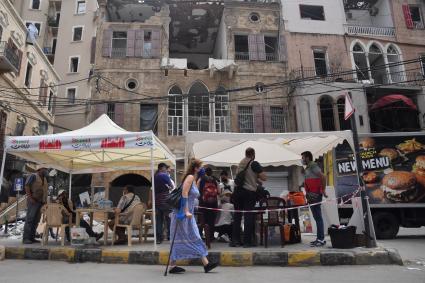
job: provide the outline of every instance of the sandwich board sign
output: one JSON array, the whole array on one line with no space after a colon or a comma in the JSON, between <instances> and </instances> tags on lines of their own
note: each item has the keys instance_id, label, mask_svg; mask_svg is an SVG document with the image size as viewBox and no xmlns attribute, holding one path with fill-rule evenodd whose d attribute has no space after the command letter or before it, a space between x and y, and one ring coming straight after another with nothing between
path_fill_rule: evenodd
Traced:
<instances>
[{"instance_id":1,"label":"sandwich board sign","mask_svg":"<svg viewBox=\"0 0 425 283\"><path fill-rule=\"evenodd\" d=\"M16 178L14 182L14 188L15 192L19 192L23 191L23 178Z\"/></svg>"}]
</instances>

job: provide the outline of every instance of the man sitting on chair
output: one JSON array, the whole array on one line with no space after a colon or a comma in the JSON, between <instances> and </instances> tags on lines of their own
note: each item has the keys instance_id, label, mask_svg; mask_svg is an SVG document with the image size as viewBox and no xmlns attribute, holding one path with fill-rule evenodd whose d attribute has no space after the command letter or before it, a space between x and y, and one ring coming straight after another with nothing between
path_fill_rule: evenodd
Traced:
<instances>
[{"instance_id":1,"label":"man sitting on chair","mask_svg":"<svg viewBox=\"0 0 425 283\"><path fill-rule=\"evenodd\" d=\"M123 191L123 195L119 201L117 208L115 208L115 214L118 215L122 213L126 215L119 216L119 224L130 224L132 219L133 213L133 209L136 205L141 203L140 199L134 192L134 187L128 184ZM119 239L114 242L115 245L123 244L127 244L127 239L125 235L125 228L121 227L116 227L116 233ZM111 220L109 223L109 228L113 231L115 220Z\"/></svg>"},{"instance_id":2,"label":"man sitting on chair","mask_svg":"<svg viewBox=\"0 0 425 283\"><path fill-rule=\"evenodd\" d=\"M67 195L65 190L59 190L58 195L57 202L65 207L68 212L72 214L72 220L75 224L76 218L76 213L75 213L72 201L68 199ZM89 223L87 223L84 219L80 219L80 224L79 222L80 227L85 228L86 231L90 238L91 237L95 237L97 241L102 238L104 234L103 232L99 233L95 233L92 229ZM70 237L70 231L69 227L65 227L65 234L68 242L70 242L71 238ZM67 218L66 221L70 221Z\"/></svg>"}]
</instances>

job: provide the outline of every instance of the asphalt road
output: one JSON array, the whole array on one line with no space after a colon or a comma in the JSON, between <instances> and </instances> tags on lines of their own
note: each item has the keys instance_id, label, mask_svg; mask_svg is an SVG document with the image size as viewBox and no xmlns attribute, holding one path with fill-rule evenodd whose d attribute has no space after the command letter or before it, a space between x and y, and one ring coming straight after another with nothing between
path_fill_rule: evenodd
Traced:
<instances>
[{"instance_id":1,"label":"asphalt road","mask_svg":"<svg viewBox=\"0 0 425 283\"><path fill-rule=\"evenodd\" d=\"M123 282L127 283L136 282L171 282L176 283L183 282L222 283L229 282L234 283L267 282L326 283L373 282L398 283L402 282L415 283L425 283L425 228L419 229L402 229L398 238L394 240L380 241L380 245L398 249L406 263L406 266L349 266L294 268L286 267L218 267L214 273L204 274L201 267L187 267L187 273L183 275L175 275L163 276L164 266L152 266L86 263L80 264L71 264L63 262L47 261L41 261L7 260L0 263L0 283L26 283L30 282L39 283L110 283Z\"/></svg>"}]
</instances>

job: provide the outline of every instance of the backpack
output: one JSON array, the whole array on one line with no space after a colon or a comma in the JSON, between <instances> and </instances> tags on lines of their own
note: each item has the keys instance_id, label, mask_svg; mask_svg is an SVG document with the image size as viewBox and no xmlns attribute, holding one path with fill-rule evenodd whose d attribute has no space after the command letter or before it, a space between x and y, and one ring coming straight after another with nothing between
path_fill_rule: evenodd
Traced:
<instances>
[{"instance_id":1,"label":"backpack","mask_svg":"<svg viewBox=\"0 0 425 283\"><path fill-rule=\"evenodd\" d=\"M300 243L301 241L301 235L300 231L295 224L285 224L283 230L284 228L284 238L286 243L294 244L296 243Z\"/></svg>"},{"instance_id":2,"label":"backpack","mask_svg":"<svg viewBox=\"0 0 425 283\"><path fill-rule=\"evenodd\" d=\"M234 180L235 187L242 188L243 186L244 185L246 172L249 167L253 161L254 160L250 160L244 169L238 173L237 174Z\"/></svg>"},{"instance_id":3,"label":"backpack","mask_svg":"<svg viewBox=\"0 0 425 283\"><path fill-rule=\"evenodd\" d=\"M203 188L202 197L202 201L205 203L212 204L217 203L218 199L218 188L216 182L212 180L206 180Z\"/></svg>"}]
</instances>

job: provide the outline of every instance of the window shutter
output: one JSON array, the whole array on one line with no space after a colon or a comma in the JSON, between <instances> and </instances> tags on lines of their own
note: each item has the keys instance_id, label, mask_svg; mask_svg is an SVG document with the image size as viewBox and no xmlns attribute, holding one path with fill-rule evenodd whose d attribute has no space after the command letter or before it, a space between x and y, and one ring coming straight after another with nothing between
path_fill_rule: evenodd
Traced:
<instances>
[{"instance_id":1,"label":"window shutter","mask_svg":"<svg viewBox=\"0 0 425 283\"><path fill-rule=\"evenodd\" d=\"M138 29L140 30L136 30L135 35L135 57L142 57L144 40L144 30L142 29Z\"/></svg>"},{"instance_id":2,"label":"window shutter","mask_svg":"<svg viewBox=\"0 0 425 283\"><path fill-rule=\"evenodd\" d=\"M129 57L134 57L135 55L135 35L136 31L134 30L128 30L127 33L127 47L126 56Z\"/></svg>"},{"instance_id":3,"label":"window shutter","mask_svg":"<svg viewBox=\"0 0 425 283\"><path fill-rule=\"evenodd\" d=\"M258 60L258 52L257 47L256 36L255 34L252 34L248 35L248 40L249 56L249 60Z\"/></svg>"},{"instance_id":4,"label":"window shutter","mask_svg":"<svg viewBox=\"0 0 425 283\"><path fill-rule=\"evenodd\" d=\"M107 57L111 57L112 43L112 35L113 31L111 29L107 29L103 31L103 39L102 52L102 56Z\"/></svg>"},{"instance_id":5,"label":"window shutter","mask_svg":"<svg viewBox=\"0 0 425 283\"><path fill-rule=\"evenodd\" d=\"M402 7L405 19L406 25L408 29L412 29L414 28L414 24L411 16L410 9L408 4L403 4Z\"/></svg>"},{"instance_id":6,"label":"window shutter","mask_svg":"<svg viewBox=\"0 0 425 283\"><path fill-rule=\"evenodd\" d=\"M263 117L262 106L258 105L257 106L253 106L254 125L254 132L256 133L260 133L264 132L263 129Z\"/></svg>"},{"instance_id":7,"label":"window shutter","mask_svg":"<svg viewBox=\"0 0 425 283\"><path fill-rule=\"evenodd\" d=\"M94 117L93 121L94 120L101 116L101 115L106 113L106 106L108 105L104 104L96 104L95 107L95 112Z\"/></svg>"},{"instance_id":8,"label":"window shutter","mask_svg":"<svg viewBox=\"0 0 425 283\"><path fill-rule=\"evenodd\" d=\"M125 126L124 125L124 103L116 103L115 106L115 117L114 122L121 127Z\"/></svg>"},{"instance_id":9,"label":"window shutter","mask_svg":"<svg viewBox=\"0 0 425 283\"><path fill-rule=\"evenodd\" d=\"M286 38L284 34L282 32L279 37L279 60L282 61L287 61L287 47Z\"/></svg>"},{"instance_id":10,"label":"window shutter","mask_svg":"<svg viewBox=\"0 0 425 283\"><path fill-rule=\"evenodd\" d=\"M91 46L90 63L93 64L95 63L96 45L96 37L92 37Z\"/></svg>"},{"instance_id":11,"label":"window shutter","mask_svg":"<svg viewBox=\"0 0 425 283\"><path fill-rule=\"evenodd\" d=\"M161 54L161 32L158 28L157 30L152 30L152 51L151 49L152 58L160 58Z\"/></svg>"},{"instance_id":12,"label":"window shutter","mask_svg":"<svg viewBox=\"0 0 425 283\"><path fill-rule=\"evenodd\" d=\"M257 46L258 54L258 60L260 60L265 61L266 59L265 44L264 35L262 34L257 34L256 37Z\"/></svg>"},{"instance_id":13,"label":"window shutter","mask_svg":"<svg viewBox=\"0 0 425 283\"><path fill-rule=\"evenodd\" d=\"M264 130L266 133L270 133L273 132L271 122L271 113L270 106L265 106L263 107L264 119Z\"/></svg>"}]
</instances>

